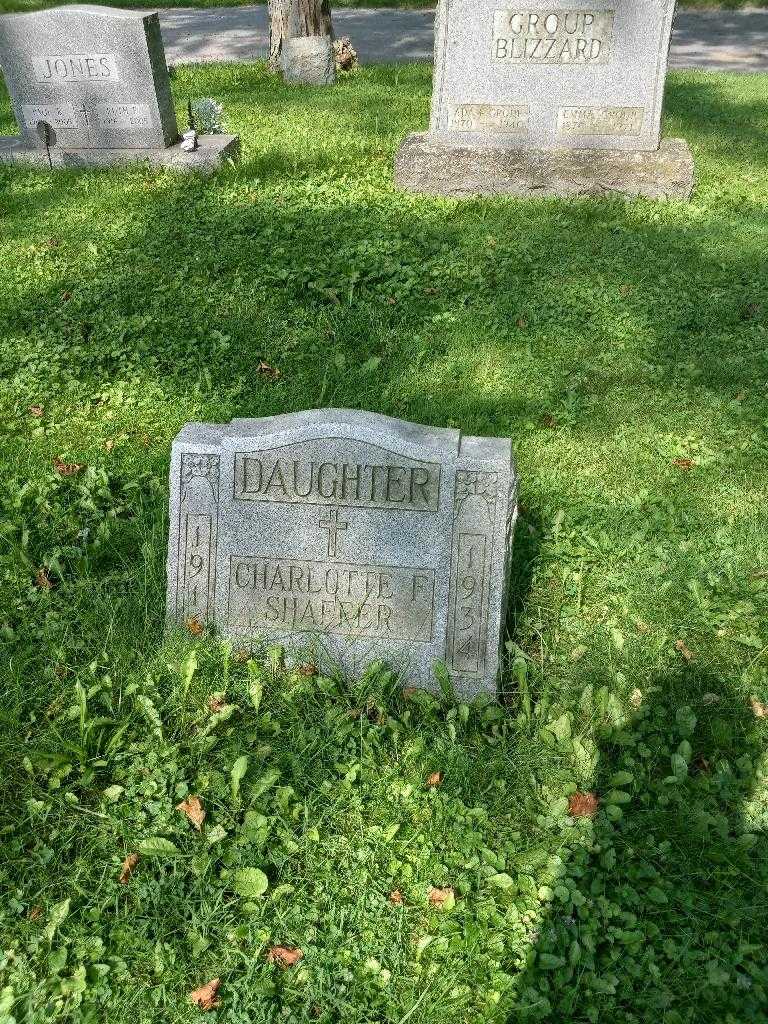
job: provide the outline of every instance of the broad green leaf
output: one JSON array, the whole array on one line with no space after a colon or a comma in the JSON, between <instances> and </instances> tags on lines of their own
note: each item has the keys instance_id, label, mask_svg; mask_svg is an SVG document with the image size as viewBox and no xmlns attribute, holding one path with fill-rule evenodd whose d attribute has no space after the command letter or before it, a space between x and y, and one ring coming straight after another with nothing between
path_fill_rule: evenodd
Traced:
<instances>
[{"instance_id":1,"label":"broad green leaf","mask_svg":"<svg viewBox=\"0 0 768 1024\"><path fill-rule=\"evenodd\" d=\"M179 856L181 852L177 846L171 841L165 838L154 836L142 840L138 845L138 849L140 854L145 857L172 857Z\"/></svg>"},{"instance_id":2,"label":"broad green leaf","mask_svg":"<svg viewBox=\"0 0 768 1024\"><path fill-rule=\"evenodd\" d=\"M555 970L564 966L566 962L563 957L548 953L540 953L538 956L538 965L544 970Z\"/></svg>"},{"instance_id":3,"label":"broad green leaf","mask_svg":"<svg viewBox=\"0 0 768 1024\"><path fill-rule=\"evenodd\" d=\"M231 770L231 785L233 802L239 798L240 784L247 771L249 762L247 756L243 755L236 759Z\"/></svg>"},{"instance_id":4,"label":"broad green leaf","mask_svg":"<svg viewBox=\"0 0 768 1024\"><path fill-rule=\"evenodd\" d=\"M153 732L159 739L163 738L162 722L158 711L151 699L145 695L141 694L136 696L136 704L141 710L148 722Z\"/></svg>"},{"instance_id":5,"label":"broad green leaf","mask_svg":"<svg viewBox=\"0 0 768 1024\"><path fill-rule=\"evenodd\" d=\"M57 930L69 914L71 900L68 898L53 906L44 931L45 938L50 946Z\"/></svg>"},{"instance_id":6,"label":"broad green leaf","mask_svg":"<svg viewBox=\"0 0 768 1024\"><path fill-rule=\"evenodd\" d=\"M516 887L516 884L514 880L509 874L502 872L493 875L489 878L489 882L493 885L503 890L508 890Z\"/></svg>"},{"instance_id":7,"label":"broad green leaf","mask_svg":"<svg viewBox=\"0 0 768 1024\"><path fill-rule=\"evenodd\" d=\"M627 803L631 801L631 795L621 790L611 790L602 798L602 802L607 805L618 805Z\"/></svg>"},{"instance_id":8,"label":"broad green leaf","mask_svg":"<svg viewBox=\"0 0 768 1024\"><path fill-rule=\"evenodd\" d=\"M264 685L263 680L263 669L254 660L248 660L247 667L249 678L249 693L255 712L258 713L263 696Z\"/></svg>"},{"instance_id":9,"label":"broad green leaf","mask_svg":"<svg viewBox=\"0 0 768 1024\"><path fill-rule=\"evenodd\" d=\"M279 780L280 776L279 771L273 771L268 772L257 781L252 791L251 796L255 800L274 785Z\"/></svg>"},{"instance_id":10,"label":"broad green leaf","mask_svg":"<svg viewBox=\"0 0 768 1024\"><path fill-rule=\"evenodd\" d=\"M222 841L228 834L227 830L222 825L217 825L208 831L206 838L209 846L210 846Z\"/></svg>"},{"instance_id":11,"label":"broad green leaf","mask_svg":"<svg viewBox=\"0 0 768 1024\"><path fill-rule=\"evenodd\" d=\"M191 649L182 662L180 668L180 673L182 684L182 690L185 695L188 691L193 678L198 668L198 661L195 649Z\"/></svg>"},{"instance_id":12,"label":"broad green leaf","mask_svg":"<svg viewBox=\"0 0 768 1024\"><path fill-rule=\"evenodd\" d=\"M571 716L566 713L556 720L547 724L546 729L550 732L560 741L570 739L572 730Z\"/></svg>"},{"instance_id":13,"label":"broad green leaf","mask_svg":"<svg viewBox=\"0 0 768 1024\"><path fill-rule=\"evenodd\" d=\"M231 888L239 895L247 899L255 899L261 896L267 891L269 883L266 874L258 868L244 868L233 872Z\"/></svg>"},{"instance_id":14,"label":"broad green leaf","mask_svg":"<svg viewBox=\"0 0 768 1024\"><path fill-rule=\"evenodd\" d=\"M610 777L609 784L613 787L619 787L632 784L634 780L634 776L629 771L619 771Z\"/></svg>"}]
</instances>

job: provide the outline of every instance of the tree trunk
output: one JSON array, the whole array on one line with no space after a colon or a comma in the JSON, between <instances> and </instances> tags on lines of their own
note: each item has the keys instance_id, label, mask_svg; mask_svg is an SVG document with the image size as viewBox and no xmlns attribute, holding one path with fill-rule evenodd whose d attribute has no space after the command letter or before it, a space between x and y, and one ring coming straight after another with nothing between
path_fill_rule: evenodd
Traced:
<instances>
[{"instance_id":1,"label":"tree trunk","mask_svg":"<svg viewBox=\"0 0 768 1024\"><path fill-rule=\"evenodd\" d=\"M268 0L268 6L270 26L270 42L269 65L273 71L279 70L281 53L284 40L312 36L333 36L330 0Z\"/></svg>"}]
</instances>

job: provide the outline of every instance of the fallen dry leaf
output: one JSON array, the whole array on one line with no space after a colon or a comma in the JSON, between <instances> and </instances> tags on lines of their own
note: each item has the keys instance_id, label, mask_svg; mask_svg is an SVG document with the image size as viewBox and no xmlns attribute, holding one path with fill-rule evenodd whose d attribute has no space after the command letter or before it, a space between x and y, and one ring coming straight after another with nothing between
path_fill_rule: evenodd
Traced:
<instances>
[{"instance_id":1,"label":"fallen dry leaf","mask_svg":"<svg viewBox=\"0 0 768 1024\"><path fill-rule=\"evenodd\" d=\"M552 414L548 413L541 416L541 421L542 425L547 427L553 429L557 427L557 420Z\"/></svg>"},{"instance_id":2,"label":"fallen dry leaf","mask_svg":"<svg viewBox=\"0 0 768 1024\"><path fill-rule=\"evenodd\" d=\"M300 675L306 677L315 677L318 673L318 668L316 664L312 662L308 662L299 664L297 670Z\"/></svg>"},{"instance_id":3,"label":"fallen dry leaf","mask_svg":"<svg viewBox=\"0 0 768 1024\"><path fill-rule=\"evenodd\" d=\"M65 302L70 300L71 296L71 292L69 291L64 291L61 296L61 300Z\"/></svg>"},{"instance_id":4,"label":"fallen dry leaf","mask_svg":"<svg viewBox=\"0 0 768 1024\"><path fill-rule=\"evenodd\" d=\"M756 718L768 718L768 706L753 696L750 699L750 705Z\"/></svg>"},{"instance_id":5,"label":"fallen dry leaf","mask_svg":"<svg viewBox=\"0 0 768 1024\"><path fill-rule=\"evenodd\" d=\"M69 476L74 475L79 472L84 468L84 464L72 463L66 463L58 457L53 458L53 467L56 472L63 476Z\"/></svg>"},{"instance_id":6,"label":"fallen dry leaf","mask_svg":"<svg viewBox=\"0 0 768 1024\"><path fill-rule=\"evenodd\" d=\"M686 458L675 458L673 461L673 465L679 469L686 471L691 470L694 466L693 460Z\"/></svg>"},{"instance_id":7,"label":"fallen dry leaf","mask_svg":"<svg viewBox=\"0 0 768 1024\"><path fill-rule=\"evenodd\" d=\"M34 417L39 418L43 416L44 412L44 407L40 405L31 405L28 409L29 414Z\"/></svg>"},{"instance_id":8,"label":"fallen dry leaf","mask_svg":"<svg viewBox=\"0 0 768 1024\"><path fill-rule=\"evenodd\" d=\"M435 771L428 776L426 780L426 785L429 787L434 787L438 786L442 783L443 779L443 773L439 771Z\"/></svg>"},{"instance_id":9,"label":"fallen dry leaf","mask_svg":"<svg viewBox=\"0 0 768 1024\"><path fill-rule=\"evenodd\" d=\"M642 691L638 688L634 688L629 697L629 703L633 708L638 709L641 705L643 701L643 696Z\"/></svg>"},{"instance_id":10,"label":"fallen dry leaf","mask_svg":"<svg viewBox=\"0 0 768 1024\"><path fill-rule=\"evenodd\" d=\"M250 652L246 650L237 650L233 656L233 660L238 664L243 664L249 660L251 656Z\"/></svg>"},{"instance_id":11,"label":"fallen dry leaf","mask_svg":"<svg viewBox=\"0 0 768 1024\"><path fill-rule=\"evenodd\" d=\"M679 652L686 662L690 662L694 659L694 655L686 645L683 640L678 640L675 644L675 649Z\"/></svg>"},{"instance_id":12,"label":"fallen dry leaf","mask_svg":"<svg viewBox=\"0 0 768 1024\"><path fill-rule=\"evenodd\" d=\"M409 699L417 693L417 687L407 687L403 689L402 694L404 699Z\"/></svg>"},{"instance_id":13,"label":"fallen dry leaf","mask_svg":"<svg viewBox=\"0 0 768 1024\"><path fill-rule=\"evenodd\" d=\"M452 887L448 886L443 888L435 887L431 887L429 894L429 902L430 906L438 908L443 906L448 899L454 896L454 891Z\"/></svg>"},{"instance_id":14,"label":"fallen dry leaf","mask_svg":"<svg viewBox=\"0 0 768 1024\"><path fill-rule=\"evenodd\" d=\"M35 584L39 589L48 590L52 589L53 583L48 574L47 570L43 566L37 570L35 577Z\"/></svg>"},{"instance_id":15,"label":"fallen dry leaf","mask_svg":"<svg viewBox=\"0 0 768 1024\"><path fill-rule=\"evenodd\" d=\"M397 302L396 298L395 298L391 296L386 300L389 305L395 305Z\"/></svg>"},{"instance_id":16,"label":"fallen dry leaf","mask_svg":"<svg viewBox=\"0 0 768 1024\"><path fill-rule=\"evenodd\" d=\"M568 812L573 817L581 817L592 818L596 815L599 804L599 800L596 794L591 792L578 792L570 795L568 802Z\"/></svg>"},{"instance_id":17,"label":"fallen dry leaf","mask_svg":"<svg viewBox=\"0 0 768 1024\"><path fill-rule=\"evenodd\" d=\"M208 696L208 709L213 714L219 713L225 706L226 702L223 694L215 693Z\"/></svg>"},{"instance_id":18,"label":"fallen dry leaf","mask_svg":"<svg viewBox=\"0 0 768 1024\"><path fill-rule=\"evenodd\" d=\"M107 452L111 452L114 447L115 443L115 439L107 439L104 443L104 448Z\"/></svg>"},{"instance_id":19,"label":"fallen dry leaf","mask_svg":"<svg viewBox=\"0 0 768 1024\"><path fill-rule=\"evenodd\" d=\"M281 375L281 371L277 368L262 360L259 363L257 369L260 374L272 380L277 380Z\"/></svg>"},{"instance_id":20,"label":"fallen dry leaf","mask_svg":"<svg viewBox=\"0 0 768 1024\"><path fill-rule=\"evenodd\" d=\"M393 890L389 895L389 902L395 905L402 905L403 901L402 893L398 890Z\"/></svg>"},{"instance_id":21,"label":"fallen dry leaf","mask_svg":"<svg viewBox=\"0 0 768 1024\"><path fill-rule=\"evenodd\" d=\"M196 796L189 796L182 801L176 806L176 810L184 814L192 824L199 832L206 817L206 813L203 807L200 799Z\"/></svg>"},{"instance_id":22,"label":"fallen dry leaf","mask_svg":"<svg viewBox=\"0 0 768 1024\"><path fill-rule=\"evenodd\" d=\"M637 619L639 620L635 620L635 627L638 633L643 634L647 634L651 629L650 625L642 620Z\"/></svg>"},{"instance_id":23,"label":"fallen dry leaf","mask_svg":"<svg viewBox=\"0 0 768 1024\"><path fill-rule=\"evenodd\" d=\"M209 1011L217 1008L220 1004L220 1000L218 994L221 982L219 978L214 978L206 984L190 993L189 997L192 1003L199 1007L202 1011Z\"/></svg>"},{"instance_id":24,"label":"fallen dry leaf","mask_svg":"<svg viewBox=\"0 0 768 1024\"><path fill-rule=\"evenodd\" d=\"M291 948L283 946L274 946L269 949L267 953L267 960L269 963L276 964L284 969L294 965L303 957L303 951L299 948Z\"/></svg>"},{"instance_id":25,"label":"fallen dry leaf","mask_svg":"<svg viewBox=\"0 0 768 1024\"><path fill-rule=\"evenodd\" d=\"M28 914L28 920L33 921L37 920L42 914L42 907L35 905L30 910Z\"/></svg>"},{"instance_id":26,"label":"fallen dry leaf","mask_svg":"<svg viewBox=\"0 0 768 1024\"><path fill-rule=\"evenodd\" d=\"M192 617L185 622L185 625L188 631L193 635L200 635L204 630L204 626L196 617Z\"/></svg>"},{"instance_id":27,"label":"fallen dry leaf","mask_svg":"<svg viewBox=\"0 0 768 1024\"><path fill-rule=\"evenodd\" d=\"M516 326L522 330L526 329L528 325L526 320L522 317L518 317L516 321Z\"/></svg>"},{"instance_id":28,"label":"fallen dry leaf","mask_svg":"<svg viewBox=\"0 0 768 1024\"><path fill-rule=\"evenodd\" d=\"M119 879L119 884L127 884L139 861L139 855L136 853L132 853L127 856L123 862Z\"/></svg>"}]
</instances>

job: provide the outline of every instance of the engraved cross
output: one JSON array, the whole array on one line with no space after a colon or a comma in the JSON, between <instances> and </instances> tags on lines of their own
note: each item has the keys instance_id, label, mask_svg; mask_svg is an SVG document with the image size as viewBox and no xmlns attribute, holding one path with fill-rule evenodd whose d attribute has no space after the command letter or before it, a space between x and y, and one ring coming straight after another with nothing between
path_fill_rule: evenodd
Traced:
<instances>
[{"instance_id":1,"label":"engraved cross","mask_svg":"<svg viewBox=\"0 0 768 1024\"><path fill-rule=\"evenodd\" d=\"M339 512L337 507L329 510L328 517L325 521L320 520L318 524L320 527L328 530L328 557L335 557L337 552L338 530L346 530L349 525L347 521L339 520Z\"/></svg>"}]
</instances>

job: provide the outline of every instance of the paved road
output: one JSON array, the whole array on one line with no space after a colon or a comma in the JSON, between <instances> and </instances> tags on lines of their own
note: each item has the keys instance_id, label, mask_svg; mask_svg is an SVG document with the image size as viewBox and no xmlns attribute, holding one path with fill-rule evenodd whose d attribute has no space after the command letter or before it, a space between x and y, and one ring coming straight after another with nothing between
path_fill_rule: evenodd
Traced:
<instances>
[{"instance_id":1,"label":"paved road","mask_svg":"<svg viewBox=\"0 0 768 1024\"><path fill-rule=\"evenodd\" d=\"M673 37L671 67L742 71L768 71L768 10L751 9L735 11L679 11ZM168 63L262 59L267 53L268 37L266 6L256 5L233 8L195 9L181 8L161 11L161 22ZM338 9L332 14L337 35L349 35L363 63L426 61L432 59L433 12L389 9L362 10Z\"/></svg>"}]
</instances>

